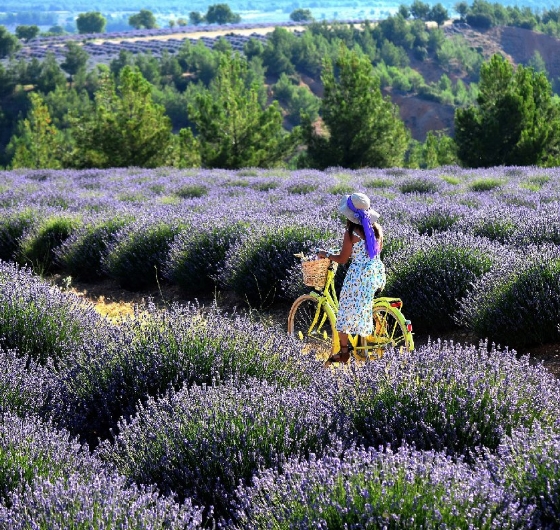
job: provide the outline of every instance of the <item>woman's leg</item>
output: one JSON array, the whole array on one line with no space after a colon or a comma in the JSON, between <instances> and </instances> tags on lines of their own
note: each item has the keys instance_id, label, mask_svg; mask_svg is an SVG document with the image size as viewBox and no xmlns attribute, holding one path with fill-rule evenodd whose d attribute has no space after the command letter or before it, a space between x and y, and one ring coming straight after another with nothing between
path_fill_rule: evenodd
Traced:
<instances>
[{"instance_id":1,"label":"woman's leg","mask_svg":"<svg viewBox=\"0 0 560 530\"><path fill-rule=\"evenodd\" d=\"M338 332L340 348L339 352L329 357L325 364L328 366L334 362L348 363L350 356L348 344L348 334L342 332Z\"/></svg>"},{"instance_id":2,"label":"woman's leg","mask_svg":"<svg viewBox=\"0 0 560 530\"><path fill-rule=\"evenodd\" d=\"M339 331L338 333L339 339L339 343L342 351L343 348L344 349L348 350L348 334L344 333Z\"/></svg>"}]
</instances>

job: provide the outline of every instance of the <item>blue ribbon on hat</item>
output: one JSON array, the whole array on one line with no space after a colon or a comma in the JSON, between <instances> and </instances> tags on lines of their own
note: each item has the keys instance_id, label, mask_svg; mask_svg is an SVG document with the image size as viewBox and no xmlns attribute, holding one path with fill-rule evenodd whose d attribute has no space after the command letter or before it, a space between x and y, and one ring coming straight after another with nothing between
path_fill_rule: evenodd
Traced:
<instances>
[{"instance_id":1,"label":"blue ribbon on hat","mask_svg":"<svg viewBox=\"0 0 560 530\"><path fill-rule=\"evenodd\" d=\"M362 209L357 209L354 205L350 195L347 200L347 205L352 212L360 219L364 232L366 249L370 258L374 258L378 253L378 247L377 242L371 221L368 212Z\"/></svg>"}]
</instances>

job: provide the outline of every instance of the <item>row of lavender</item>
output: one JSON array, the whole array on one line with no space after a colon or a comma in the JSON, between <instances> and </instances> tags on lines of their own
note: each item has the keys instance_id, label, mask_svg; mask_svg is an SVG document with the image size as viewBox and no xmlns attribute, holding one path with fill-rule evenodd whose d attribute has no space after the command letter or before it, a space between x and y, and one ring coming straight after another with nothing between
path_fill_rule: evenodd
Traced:
<instances>
[{"instance_id":1,"label":"row of lavender","mask_svg":"<svg viewBox=\"0 0 560 530\"><path fill-rule=\"evenodd\" d=\"M385 294L400 296L417 332L429 332L465 328L490 341L518 348L559 340L560 315L560 176L556 169L528 168L503 168L475 171L447 168L431 171L385 170L347 171L343 170L290 172L257 170L211 171L140 170L131 168L123 170L59 172L4 172L0 184L0 258L29 265L38 273L54 271L87 281L109 276L129 290L145 289L167 280L193 295L212 294L216 288L232 291L251 304L261 306L276 300L293 300L304 288L294 253L339 244L343 225L337 214L337 204L343 194L358 190L368 193L380 214L386 237L383 258L389 272Z\"/></svg>"},{"instance_id":2,"label":"row of lavender","mask_svg":"<svg viewBox=\"0 0 560 530\"><path fill-rule=\"evenodd\" d=\"M165 52L173 54L181 50L187 40L195 46L199 41L212 50L220 38L225 39L235 51L243 52L245 44L251 39L255 39L266 44L269 36L257 33L247 35L236 35L232 33L219 37L202 37L160 40L140 40L104 41L100 43L90 42L83 43L83 49L93 56L118 56L120 52L143 53L150 53L156 56L160 56ZM57 59L63 59L67 51L66 47L54 43L49 45L39 44L26 47L17 54L16 58L43 58L52 53Z\"/></svg>"},{"instance_id":3,"label":"row of lavender","mask_svg":"<svg viewBox=\"0 0 560 530\"><path fill-rule=\"evenodd\" d=\"M411 528L556 528L560 522L560 382L543 369L507 350L436 343L407 354L388 353L380 361L344 370L325 370L313 360L302 356L292 338L242 317L195 306L175 306L163 312L150 307L135 319L112 324L75 296L60 291L18 265L0 262L0 326L4 337L0 361L5 368L0 374L0 462L0 526L11 528L192 528L216 526L226 528Z\"/></svg>"}]
</instances>

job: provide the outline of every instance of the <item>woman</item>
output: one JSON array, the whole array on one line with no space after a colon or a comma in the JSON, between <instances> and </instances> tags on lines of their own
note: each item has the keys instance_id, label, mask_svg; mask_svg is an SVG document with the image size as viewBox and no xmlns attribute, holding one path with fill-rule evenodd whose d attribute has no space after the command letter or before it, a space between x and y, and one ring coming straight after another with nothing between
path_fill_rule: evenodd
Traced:
<instances>
[{"instance_id":1,"label":"woman","mask_svg":"<svg viewBox=\"0 0 560 530\"><path fill-rule=\"evenodd\" d=\"M379 215L376 211L370 208L370 200L364 193L355 193L342 198L338 209L347 220L342 246L339 254L332 254L323 250L318 251L318 257L327 258L340 264L344 264L351 258L352 262L347 271L340 294L336 327L339 335L340 351L330 356L326 363L326 367L335 362L347 363L350 357L348 346L348 334L367 336L373 334L373 300L377 291L384 288L386 279L384 266L380 258L383 242L382 228L377 222Z\"/></svg>"}]
</instances>

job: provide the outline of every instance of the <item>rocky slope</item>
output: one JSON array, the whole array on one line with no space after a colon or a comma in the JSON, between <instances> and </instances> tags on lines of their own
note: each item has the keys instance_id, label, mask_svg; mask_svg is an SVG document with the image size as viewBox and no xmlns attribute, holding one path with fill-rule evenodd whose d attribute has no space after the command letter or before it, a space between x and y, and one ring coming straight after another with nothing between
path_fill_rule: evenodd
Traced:
<instances>
[{"instance_id":1,"label":"rocky slope","mask_svg":"<svg viewBox=\"0 0 560 530\"><path fill-rule=\"evenodd\" d=\"M560 40L543 34L520 28L512 27L495 27L483 32L474 30L466 25L448 25L445 30L448 36L461 35L469 42L472 48L480 50L486 60L494 54L499 53L505 57L514 65L526 65L538 52L544 61L550 79L560 78ZM451 135L453 131L454 108L449 105L444 105L415 96L393 93L391 95L393 101L399 105L402 118L410 129L414 138L423 142L429 130L442 130ZM454 81L460 77L469 82L459 65L451 71L445 71L432 61L428 60L423 62L413 61L410 66L420 72L427 81L436 81L445 73Z\"/></svg>"}]
</instances>

